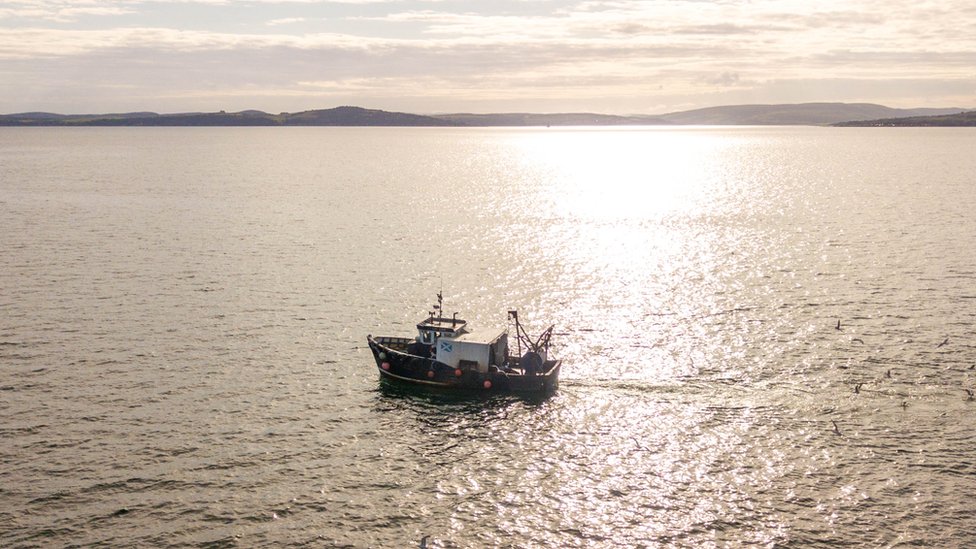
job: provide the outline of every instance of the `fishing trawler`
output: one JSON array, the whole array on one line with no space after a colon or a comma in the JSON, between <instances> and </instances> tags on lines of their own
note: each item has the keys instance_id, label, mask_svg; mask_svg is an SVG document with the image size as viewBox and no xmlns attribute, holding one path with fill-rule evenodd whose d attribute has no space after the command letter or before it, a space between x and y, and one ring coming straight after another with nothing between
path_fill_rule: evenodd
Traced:
<instances>
[{"instance_id":1,"label":"fishing trawler","mask_svg":"<svg viewBox=\"0 0 976 549\"><path fill-rule=\"evenodd\" d=\"M531 338L520 323L517 310L508 311L508 317L515 327L515 349L510 348L508 329L490 331L473 329L455 313L451 318L443 317L443 293L437 293L438 303L425 319L416 325L418 333L415 337L377 336L367 335L367 341L382 379L431 387L486 392L546 393L557 389L561 361L550 357L551 338L554 326L550 326L535 339Z\"/></svg>"}]
</instances>

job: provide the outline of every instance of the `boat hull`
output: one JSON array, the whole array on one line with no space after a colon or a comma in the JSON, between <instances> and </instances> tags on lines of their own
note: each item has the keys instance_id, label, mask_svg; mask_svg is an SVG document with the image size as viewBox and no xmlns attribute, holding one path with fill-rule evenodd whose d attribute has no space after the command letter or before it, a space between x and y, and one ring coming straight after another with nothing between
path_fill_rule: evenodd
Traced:
<instances>
[{"instance_id":1,"label":"boat hull","mask_svg":"<svg viewBox=\"0 0 976 549\"><path fill-rule=\"evenodd\" d=\"M562 361L554 360L545 362L539 374L526 374L517 368L517 361L509 371L494 368L486 372L481 372L475 369L460 369L430 358L418 356L405 351L412 339L380 336L378 337L368 336L367 340L381 378L396 382L428 387L478 392L545 393L555 391L558 386L558 377Z\"/></svg>"}]
</instances>

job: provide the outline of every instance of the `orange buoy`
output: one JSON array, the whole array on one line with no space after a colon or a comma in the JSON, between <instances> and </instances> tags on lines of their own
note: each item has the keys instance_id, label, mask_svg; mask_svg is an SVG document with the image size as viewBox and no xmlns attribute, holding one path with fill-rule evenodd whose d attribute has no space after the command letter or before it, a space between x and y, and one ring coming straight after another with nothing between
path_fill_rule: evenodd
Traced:
<instances>
[{"instance_id":1,"label":"orange buoy","mask_svg":"<svg viewBox=\"0 0 976 549\"><path fill-rule=\"evenodd\" d=\"M458 369L455 369L455 374L458 378L459 377L462 375L462 371L459 367Z\"/></svg>"},{"instance_id":2,"label":"orange buoy","mask_svg":"<svg viewBox=\"0 0 976 549\"><path fill-rule=\"evenodd\" d=\"M491 389L492 385L491 381L489 380L485 380L483 383L484 390L485 389Z\"/></svg>"},{"instance_id":3,"label":"orange buoy","mask_svg":"<svg viewBox=\"0 0 976 549\"><path fill-rule=\"evenodd\" d=\"M388 362L384 362L381 364L381 368L384 370L389 370L390 368L390 363Z\"/></svg>"},{"instance_id":4,"label":"orange buoy","mask_svg":"<svg viewBox=\"0 0 976 549\"><path fill-rule=\"evenodd\" d=\"M435 374L433 370L428 370L427 375L428 378L433 378Z\"/></svg>"}]
</instances>

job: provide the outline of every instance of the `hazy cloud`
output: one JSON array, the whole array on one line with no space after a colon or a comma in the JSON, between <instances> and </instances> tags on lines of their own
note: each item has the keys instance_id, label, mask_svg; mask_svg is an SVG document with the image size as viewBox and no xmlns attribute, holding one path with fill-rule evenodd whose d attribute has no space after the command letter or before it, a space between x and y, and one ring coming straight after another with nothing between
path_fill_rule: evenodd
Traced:
<instances>
[{"instance_id":1,"label":"hazy cloud","mask_svg":"<svg viewBox=\"0 0 976 549\"><path fill-rule=\"evenodd\" d=\"M739 83L740 77L738 73L728 72L723 72L719 74L705 79L706 82L714 85L726 87L735 85Z\"/></svg>"}]
</instances>

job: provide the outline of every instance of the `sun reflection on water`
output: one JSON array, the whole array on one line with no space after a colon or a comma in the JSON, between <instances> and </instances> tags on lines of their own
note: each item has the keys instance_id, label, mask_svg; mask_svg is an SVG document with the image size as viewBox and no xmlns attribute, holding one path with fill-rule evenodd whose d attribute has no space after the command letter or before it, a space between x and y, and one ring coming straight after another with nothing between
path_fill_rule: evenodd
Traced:
<instances>
[{"instance_id":1,"label":"sun reflection on water","mask_svg":"<svg viewBox=\"0 0 976 549\"><path fill-rule=\"evenodd\" d=\"M532 236L521 255L541 259L533 268L545 267L551 281L546 294L557 299L558 307L544 311L561 326L574 326L576 331L564 339L562 352L589 377L655 379L666 379L695 374L701 366L719 362L729 346L702 349L709 323L697 321L740 308L729 285L728 266L740 263L736 253L750 252L750 236L739 229L738 217L750 214L750 181L724 172L723 166L735 163L735 151L749 141L702 130L642 129L574 129L517 133L511 139L519 176L517 192L521 206L514 216L529 219L524 232Z\"/></svg>"},{"instance_id":2,"label":"sun reflection on water","mask_svg":"<svg viewBox=\"0 0 976 549\"><path fill-rule=\"evenodd\" d=\"M575 129L550 133L522 133L516 144L525 162L542 169L550 184L552 215L590 221L617 222L623 220L660 220L669 215L682 215L699 206L699 199L711 181L706 172L712 164L710 157L723 152L729 145L728 141L707 133L666 130L657 131L644 128L640 130Z\"/></svg>"}]
</instances>

